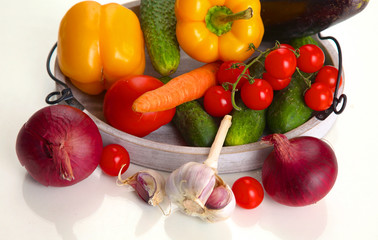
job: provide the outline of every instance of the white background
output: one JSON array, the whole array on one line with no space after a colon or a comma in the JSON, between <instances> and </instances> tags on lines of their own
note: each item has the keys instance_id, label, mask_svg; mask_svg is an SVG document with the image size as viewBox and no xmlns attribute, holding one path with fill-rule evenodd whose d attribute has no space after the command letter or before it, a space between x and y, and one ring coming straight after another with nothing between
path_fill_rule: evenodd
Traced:
<instances>
[{"instance_id":1,"label":"white background","mask_svg":"<svg viewBox=\"0 0 378 240\"><path fill-rule=\"evenodd\" d=\"M133 193L115 185L115 179L103 175L99 169L85 181L68 188L51 188L44 187L32 180L20 165L15 152L15 139L20 128L34 112L45 106L44 97L54 89L54 83L48 76L45 69L46 56L57 38L58 27L62 17L69 8L78 1L72 0L57 0L9 1L1 0L0 17L0 100L1 137L0 153L0 239L93 239L264 239L305 240L322 239L378 239L378 158L375 151L378 147L377 140L377 73L378 5L377 1L371 1L365 10L357 15L324 31L322 35L332 35L338 39L342 47L346 85L344 91L348 97L347 109L338 118L334 126L325 138L335 149L339 165L339 174L334 188L324 199L314 205L301 208L286 207L273 202L268 196L256 210L244 210L238 207L230 219L221 223L209 224L176 212L167 217L163 216L159 209L148 206ZM259 177L259 171L224 175L225 180L231 185L239 177L247 175ZM129 170L130 174L141 168L132 165ZM98 1L103 4L109 1ZM121 3L127 1L115 1Z\"/></svg>"}]
</instances>

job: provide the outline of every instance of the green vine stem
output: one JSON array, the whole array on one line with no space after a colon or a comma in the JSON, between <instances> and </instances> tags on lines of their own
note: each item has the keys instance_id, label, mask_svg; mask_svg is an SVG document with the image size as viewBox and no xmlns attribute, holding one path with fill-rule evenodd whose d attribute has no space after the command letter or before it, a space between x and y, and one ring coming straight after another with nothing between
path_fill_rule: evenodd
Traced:
<instances>
[{"instance_id":1,"label":"green vine stem","mask_svg":"<svg viewBox=\"0 0 378 240\"><path fill-rule=\"evenodd\" d=\"M297 66L296 70L301 77L305 82L309 89L311 87L312 83L311 79L313 76L313 74L309 74L307 77L303 75L303 74L299 69Z\"/></svg>"},{"instance_id":2,"label":"green vine stem","mask_svg":"<svg viewBox=\"0 0 378 240\"><path fill-rule=\"evenodd\" d=\"M235 99L235 95L237 90L236 87L242 77L247 76L248 79L250 83L253 83L254 79L254 77L249 76L246 72L249 67L258 61L263 56L265 56L270 52L276 49L280 46L279 42L276 42L275 46L272 48L268 48L267 50L263 51L261 51L258 49L252 44L249 45L249 49L247 50L251 50L252 49L260 53L257 57L255 57L252 61L247 64L241 63L242 64L237 64L238 66L240 65L245 66L243 70L239 76L238 77L235 83L232 84L231 97L232 104L234 109L238 111L242 110L236 103Z\"/></svg>"}]
</instances>

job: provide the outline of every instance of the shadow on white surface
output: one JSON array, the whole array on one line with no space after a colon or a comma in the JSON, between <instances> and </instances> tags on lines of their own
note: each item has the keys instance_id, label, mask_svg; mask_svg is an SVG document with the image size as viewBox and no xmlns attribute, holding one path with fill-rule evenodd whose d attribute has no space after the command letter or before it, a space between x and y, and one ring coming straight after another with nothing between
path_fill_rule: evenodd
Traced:
<instances>
[{"instance_id":1,"label":"shadow on white surface","mask_svg":"<svg viewBox=\"0 0 378 240\"><path fill-rule=\"evenodd\" d=\"M171 239L190 240L196 239L197 240L222 239L232 239L232 235L230 230L226 222L209 223L205 222L198 217L194 217L188 216L181 212L177 210L167 217L164 224L166 233Z\"/></svg>"},{"instance_id":2,"label":"shadow on white surface","mask_svg":"<svg viewBox=\"0 0 378 240\"><path fill-rule=\"evenodd\" d=\"M238 206L236 206L235 210L232 216L232 221L233 219L234 223L241 227L246 228L251 228L255 225L260 222L261 217L264 213L262 212L264 211L262 205L261 205L254 209L244 209Z\"/></svg>"},{"instance_id":3,"label":"shadow on white surface","mask_svg":"<svg viewBox=\"0 0 378 240\"><path fill-rule=\"evenodd\" d=\"M261 205L261 216L258 223L260 227L272 233L283 240L314 240L319 238L324 231L327 224L327 208L324 199L313 205L302 207L290 207L279 204L275 202L267 195L264 200L264 205ZM239 221L243 221L240 218Z\"/></svg>"},{"instance_id":4,"label":"shadow on white surface","mask_svg":"<svg viewBox=\"0 0 378 240\"><path fill-rule=\"evenodd\" d=\"M260 206L254 209L246 210L248 209L243 209L237 206L232 217L233 222L242 228L251 228L257 225L263 229L270 232L275 235L280 239L285 240L316 240L323 233L327 224L327 211L325 201L324 199L313 205L302 207L290 207L275 202L265 193L264 199Z\"/></svg>"},{"instance_id":5,"label":"shadow on white surface","mask_svg":"<svg viewBox=\"0 0 378 240\"><path fill-rule=\"evenodd\" d=\"M162 212L161 211L157 206L155 207L147 205L147 203L143 202L140 198L137 205L141 204L140 208L144 209L141 211L142 215L140 216L136 226L135 229L134 236L139 237L146 233L153 228L153 227L158 221L164 217Z\"/></svg>"},{"instance_id":6,"label":"shadow on white surface","mask_svg":"<svg viewBox=\"0 0 378 240\"><path fill-rule=\"evenodd\" d=\"M75 240L80 238L74 232L75 225L87 218L89 222L92 221L90 216L95 215L103 203L105 198L109 196L122 199L126 201L130 200L135 207L140 208L142 214L137 223L135 230L135 236L140 236L149 231L163 216L162 212L156 207L150 206L138 197L136 192L124 186L121 187L116 185L116 177L110 177L106 175L98 168L90 177L74 185L66 187L46 187L38 183L27 173L23 183L23 195L26 203L35 213L50 222L54 223L58 234L65 240ZM131 165L128 171L127 176L140 170L140 167ZM115 223L113 218L107 221L107 225L110 222L116 226L121 223ZM115 205L110 208L116 209L123 206ZM111 228L111 226L102 226L106 228ZM119 213L122 216L126 213Z\"/></svg>"},{"instance_id":7,"label":"shadow on white surface","mask_svg":"<svg viewBox=\"0 0 378 240\"><path fill-rule=\"evenodd\" d=\"M322 199L317 203L309 206L301 207L291 207L280 204L271 199L265 191L264 201L256 208L247 210L237 206L231 218L233 222L240 227L248 229L248 228L259 227L270 232L282 240L314 240L319 238L324 231L327 224L327 214L326 199ZM233 182L239 177L246 176L250 176L262 182L261 175L261 169L258 170L240 174L240 176L231 178L225 174L224 179L232 186Z\"/></svg>"},{"instance_id":8,"label":"shadow on white surface","mask_svg":"<svg viewBox=\"0 0 378 240\"><path fill-rule=\"evenodd\" d=\"M59 188L57 187L46 187L38 183L27 174L24 181L23 188L23 196L28 206L36 213L43 218L54 223L57 231L62 237L62 239L77 239L73 231L73 228L76 222L90 215L99 208L104 198L104 193L99 193L97 184L87 184L83 181L87 181L90 179L85 179L85 180L72 186Z\"/></svg>"}]
</instances>

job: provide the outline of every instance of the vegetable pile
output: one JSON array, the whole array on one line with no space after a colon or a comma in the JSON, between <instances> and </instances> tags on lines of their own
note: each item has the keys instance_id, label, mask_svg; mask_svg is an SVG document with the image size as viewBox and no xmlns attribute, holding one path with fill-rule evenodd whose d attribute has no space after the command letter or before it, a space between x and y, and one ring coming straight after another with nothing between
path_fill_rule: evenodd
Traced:
<instances>
[{"instance_id":1,"label":"vegetable pile","mask_svg":"<svg viewBox=\"0 0 378 240\"><path fill-rule=\"evenodd\" d=\"M322 140L312 137L297 137L289 140L283 134L305 123L317 112L329 109L332 104L336 86L341 86L342 78L337 84L339 72L337 68L328 64L321 45L310 36L277 42L271 48L259 50L264 34L264 25L260 16L261 6L258 0L241 0L219 1L217 6L211 1L200 1L207 4L200 5L198 0L163 0L159 1L141 0L139 17L129 9L121 5L113 3L101 5L93 1L83 1L73 6L62 19L58 39L58 64L64 75L85 94L97 95L105 91L103 106L103 111L106 122L115 128L137 137L143 137L169 123L173 124L181 134L187 145L199 147L211 147L208 159L204 163L190 162L173 171L166 180L156 171L148 169L121 178L126 174L132 157L124 147L115 143L104 147L98 127L86 113L68 105L56 105L43 108L34 114L21 129L17 137L16 150L20 162L35 180L46 186L68 186L84 180L99 166L103 172L111 177L118 176L117 184L129 186L149 205L160 206L166 197L184 213L212 222L223 220L230 217L236 205L246 209L256 208L263 202L265 192L273 200L289 206L305 206L321 200L332 189L337 177L337 159L331 147ZM274 145L274 149L265 161L262 170L262 183L248 175L237 179L231 187L217 174L217 163L222 145L233 146L255 142L261 139L266 144ZM180 63L180 48L195 60L204 63L200 67L172 78ZM145 75L145 47L157 73L161 75L161 79Z\"/></svg>"}]
</instances>

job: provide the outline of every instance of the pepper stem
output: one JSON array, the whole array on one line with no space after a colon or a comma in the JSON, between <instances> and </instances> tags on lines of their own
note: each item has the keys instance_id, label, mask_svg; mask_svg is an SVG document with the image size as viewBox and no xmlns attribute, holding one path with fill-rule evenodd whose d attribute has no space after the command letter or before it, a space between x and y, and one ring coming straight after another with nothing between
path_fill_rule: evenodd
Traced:
<instances>
[{"instance_id":1,"label":"pepper stem","mask_svg":"<svg viewBox=\"0 0 378 240\"><path fill-rule=\"evenodd\" d=\"M218 23L224 24L230 22L232 22L236 20L244 20L252 18L253 14L253 11L251 7L250 7L245 10L240 12L228 15L217 15L219 16L215 19L213 20L220 22Z\"/></svg>"},{"instance_id":2,"label":"pepper stem","mask_svg":"<svg viewBox=\"0 0 378 240\"><path fill-rule=\"evenodd\" d=\"M234 13L228 8L224 6L215 6L211 8L210 8L205 18L206 26L210 31L218 36L220 36L226 33L231 30L232 26L232 23L237 20L246 20L252 18L253 14L253 11L251 7L250 7L245 10L240 12Z\"/></svg>"},{"instance_id":3,"label":"pepper stem","mask_svg":"<svg viewBox=\"0 0 378 240\"><path fill-rule=\"evenodd\" d=\"M216 170L218 166L218 161L222 147L226 137L229 127L230 129L232 116L228 115L225 115L225 116L221 122L220 126L216 135L213 143L210 149L210 151L208 157L203 163L215 170Z\"/></svg>"}]
</instances>

